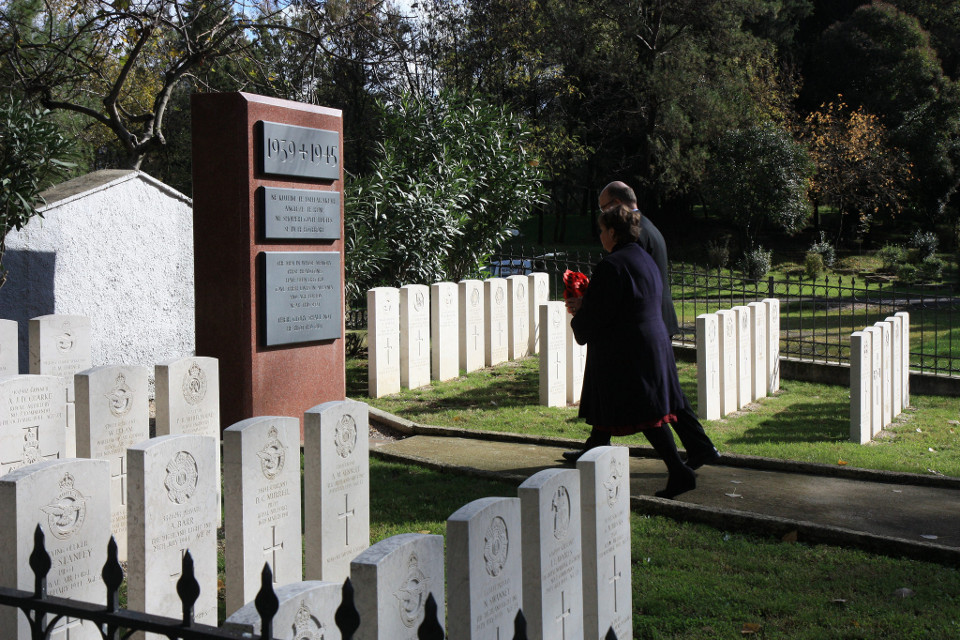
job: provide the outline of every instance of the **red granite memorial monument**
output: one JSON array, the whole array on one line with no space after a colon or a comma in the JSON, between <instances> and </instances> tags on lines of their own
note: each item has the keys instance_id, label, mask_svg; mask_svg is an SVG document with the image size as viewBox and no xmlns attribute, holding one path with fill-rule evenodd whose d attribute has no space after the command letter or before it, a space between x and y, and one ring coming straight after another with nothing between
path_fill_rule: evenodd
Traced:
<instances>
[{"instance_id":1,"label":"red granite memorial monument","mask_svg":"<svg viewBox=\"0 0 960 640\"><path fill-rule=\"evenodd\" d=\"M338 110L243 93L195 94L192 100L193 176L197 355L219 358L222 428L249 417L272 415L302 417L306 410L320 403L345 398L342 117Z\"/></svg>"}]
</instances>

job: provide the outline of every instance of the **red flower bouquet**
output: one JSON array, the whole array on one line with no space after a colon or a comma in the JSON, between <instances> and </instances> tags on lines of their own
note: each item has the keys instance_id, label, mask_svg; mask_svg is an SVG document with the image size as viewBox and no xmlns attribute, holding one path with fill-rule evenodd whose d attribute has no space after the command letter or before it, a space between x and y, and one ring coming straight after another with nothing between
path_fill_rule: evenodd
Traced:
<instances>
[{"instance_id":1,"label":"red flower bouquet","mask_svg":"<svg viewBox=\"0 0 960 640\"><path fill-rule=\"evenodd\" d=\"M589 284L589 280L587 276L579 272L568 270L563 273L564 291L564 299L577 298L583 297Z\"/></svg>"}]
</instances>

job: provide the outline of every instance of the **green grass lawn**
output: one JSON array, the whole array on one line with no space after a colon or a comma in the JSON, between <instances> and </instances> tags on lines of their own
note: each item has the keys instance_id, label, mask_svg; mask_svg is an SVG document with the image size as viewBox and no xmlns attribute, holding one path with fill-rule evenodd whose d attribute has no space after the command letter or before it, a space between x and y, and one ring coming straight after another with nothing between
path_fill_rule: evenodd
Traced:
<instances>
[{"instance_id":1,"label":"green grass lawn","mask_svg":"<svg viewBox=\"0 0 960 640\"><path fill-rule=\"evenodd\" d=\"M960 477L960 445L957 434L960 429L960 400L934 396L911 396L911 406L872 443L861 445L849 441L849 388L783 379L780 392L723 419L703 422L706 430L721 451L801 461L927 474L934 473ZM399 416L424 424L554 437L585 438L590 429L577 418L577 408L549 408L538 405L538 359L533 357L474 372L458 379L377 399L366 398L366 360L348 360L348 396ZM696 405L696 365L678 361L680 379L686 395ZM617 439L620 443L646 445L642 434Z\"/></svg>"}]
</instances>

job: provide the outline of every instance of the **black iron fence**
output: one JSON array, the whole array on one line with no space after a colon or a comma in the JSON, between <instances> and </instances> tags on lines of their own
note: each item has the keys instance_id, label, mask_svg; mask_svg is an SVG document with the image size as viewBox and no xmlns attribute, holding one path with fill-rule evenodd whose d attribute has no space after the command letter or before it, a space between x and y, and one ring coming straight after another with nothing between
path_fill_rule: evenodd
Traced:
<instances>
[{"instance_id":1,"label":"black iron fence","mask_svg":"<svg viewBox=\"0 0 960 640\"><path fill-rule=\"evenodd\" d=\"M910 369L915 372L960 377L960 294L953 286L928 284L906 285L889 281L881 276L844 274L831 274L819 279L766 277L756 280L734 270L708 269L691 265L671 265L670 277L672 294L680 325L679 342L694 345L696 316L770 297L779 298L781 307L781 355L814 361L849 363L849 334L901 311L910 313ZM486 278L545 271L549 276L552 299L561 299L563 288L562 275L568 269L591 275L593 266L603 257L601 252L568 252L519 248L494 254L484 270ZM366 328L365 310L354 309L348 315L348 328Z\"/></svg>"}]
</instances>

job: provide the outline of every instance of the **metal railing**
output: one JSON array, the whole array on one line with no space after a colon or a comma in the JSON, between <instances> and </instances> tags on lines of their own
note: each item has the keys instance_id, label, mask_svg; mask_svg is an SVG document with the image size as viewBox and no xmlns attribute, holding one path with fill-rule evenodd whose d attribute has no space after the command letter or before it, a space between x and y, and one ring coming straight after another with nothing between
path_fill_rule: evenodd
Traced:
<instances>
[{"instance_id":1,"label":"metal railing","mask_svg":"<svg viewBox=\"0 0 960 640\"><path fill-rule=\"evenodd\" d=\"M960 377L960 294L947 285L918 284L906 286L873 276L830 275L814 280L798 278L775 279L771 276L756 280L731 269L708 269L691 265L670 265L671 290L680 326L679 342L694 345L696 316L770 297L779 298L781 306L781 354L803 360L849 363L849 334L901 311L910 312L910 367L913 372ZM486 277L505 277L509 275L544 272L549 275L551 299L562 299L562 275L567 268L591 276L593 266L603 257L601 252L571 252L521 247L495 253L483 271ZM348 328L366 329L366 313L361 308L348 312Z\"/></svg>"}]
</instances>

